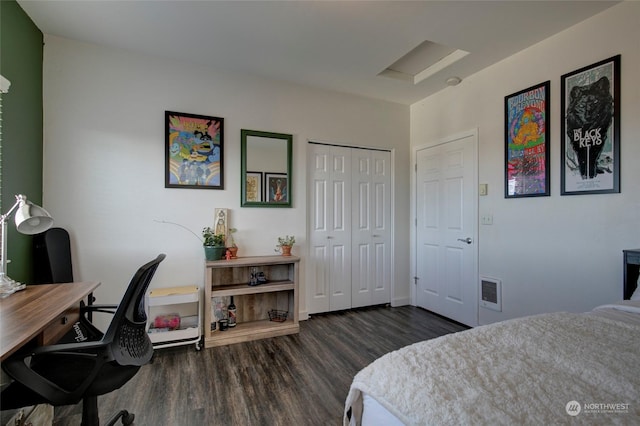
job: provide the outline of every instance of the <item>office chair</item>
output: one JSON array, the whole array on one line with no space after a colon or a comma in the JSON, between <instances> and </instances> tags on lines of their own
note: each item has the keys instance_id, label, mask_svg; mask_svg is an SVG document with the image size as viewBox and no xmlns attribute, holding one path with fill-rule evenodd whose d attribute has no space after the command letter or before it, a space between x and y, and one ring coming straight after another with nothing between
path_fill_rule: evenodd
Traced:
<instances>
[{"instance_id":1,"label":"office chair","mask_svg":"<svg viewBox=\"0 0 640 426\"><path fill-rule=\"evenodd\" d=\"M140 267L133 277L119 305L115 306L100 305L82 306L81 323L91 337L83 343L58 344L19 351L2 363L2 369L15 380L1 393L1 405L3 410L46 403L56 406L69 405L83 401L82 426L99 426L97 397L118 389L134 376L141 366L149 362L153 354L153 347L146 331L145 293L160 262L166 257L161 253L157 258ZM88 311L114 313L113 318L104 335L84 317ZM125 426L134 422L134 414L122 409L106 424L112 426L120 417Z\"/></svg>"}]
</instances>

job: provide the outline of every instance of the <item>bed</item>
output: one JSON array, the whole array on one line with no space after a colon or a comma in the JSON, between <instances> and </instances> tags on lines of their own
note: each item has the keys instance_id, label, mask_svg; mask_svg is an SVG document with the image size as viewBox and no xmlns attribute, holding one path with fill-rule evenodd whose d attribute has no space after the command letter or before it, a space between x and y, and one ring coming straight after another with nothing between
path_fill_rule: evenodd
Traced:
<instances>
[{"instance_id":1,"label":"bed","mask_svg":"<svg viewBox=\"0 0 640 426\"><path fill-rule=\"evenodd\" d=\"M550 313L515 319L476 328L417 343L384 355L359 372L354 378L345 402L343 425L464 425L562 424L576 422L580 424L640 424L640 317L640 300L625 300L618 303L600 306L587 313Z\"/></svg>"}]
</instances>

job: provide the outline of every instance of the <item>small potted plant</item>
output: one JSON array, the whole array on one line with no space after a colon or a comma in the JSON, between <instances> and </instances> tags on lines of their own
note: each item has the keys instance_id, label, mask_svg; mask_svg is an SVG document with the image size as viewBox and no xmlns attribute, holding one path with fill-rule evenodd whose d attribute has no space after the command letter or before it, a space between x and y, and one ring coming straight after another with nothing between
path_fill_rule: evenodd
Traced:
<instances>
[{"instance_id":1,"label":"small potted plant","mask_svg":"<svg viewBox=\"0 0 640 426\"><path fill-rule=\"evenodd\" d=\"M237 255L238 247L234 239L233 235L236 231L237 233L237 228L230 228L229 231L228 239L227 244L227 249L230 251L232 260L233 259L237 259Z\"/></svg>"},{"instance_id":2,"label":"small potted plant","mask_svg":"<svg viewBox=\"0 0 640 426\"><path fill-rule=\"evenodd\" d=\"M278 237L278 243L275 250L277 252L281 252L283 256L291 256L291 249L295 242L295 236L286 235L285 237Z\"/></svg>"},{"instance_id":3,"label":"small potted plant","mask_svg":"<svg viewBox=\"0 0 640 426\"><path fill-rule=\"evenodd\" d=\"M214 260L220 260L225 252L225 238L224 234L216 234L214 230L209 227L205 227L202 231L203 240L203 244L205 251L205 257L207 261Z\"/></svg>"}]
</instances>

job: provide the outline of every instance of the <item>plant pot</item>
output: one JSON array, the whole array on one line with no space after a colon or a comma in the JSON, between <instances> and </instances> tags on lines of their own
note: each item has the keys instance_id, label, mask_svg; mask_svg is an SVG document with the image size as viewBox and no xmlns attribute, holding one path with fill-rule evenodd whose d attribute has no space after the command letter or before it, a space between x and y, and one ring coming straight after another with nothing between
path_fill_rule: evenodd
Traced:
<instances>
[{"instance_id":1,"label":"plant pot","mask_svg":"<svg viewBox=\"0 0 640 426\"><path fill-rule=\"evenodd\" d=\"M231 246L233 247L228 247L228 249L231 253L231 257L232 259L236 259L237 258L237 254L238 248L237 246Z\"/></svg>"},{"instance_id":2,"label":"plant pot","mask_svg":"<svg viewBox=\"0 0 640 426\"><path fill-rule=\"evenodd\" d=\"M209 261L219 260L222 259L226 249L224 246L204 246L205 256L206 260Z\"/></svg>"},{"instance_id":3,"label":"plant pot","mask_svg":"<svg viewBox=\"0 0 640 426\"><path fill-rule=\"evenodd\" d=\"M282 256L291 256L291 252L292 246L283 246L285 245L281 246Z\"/></svg>"}]
</instances>

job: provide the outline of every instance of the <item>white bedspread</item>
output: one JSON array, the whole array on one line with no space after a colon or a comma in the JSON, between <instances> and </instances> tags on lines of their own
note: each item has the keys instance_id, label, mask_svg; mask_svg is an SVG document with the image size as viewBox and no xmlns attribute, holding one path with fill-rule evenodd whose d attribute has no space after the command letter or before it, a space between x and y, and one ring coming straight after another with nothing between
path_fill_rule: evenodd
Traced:
<instances>
[{"instance_id":1,"label":"white bedspread","mask_svg":"<svg viewBox=\"0 0 640 426\"><path fill-rule=\"evenodd\" d=\"M493 425L556 424L640 424L640 325L621 322L597 315L564 313L553 313L511 320L469 330L414 344L383 356L359 372L355 377L346 400L344 425L350 424L345 413L352 407L355 423L360 424L363 392L371 396L406 425L452 425L489 424ZM580 403L581 411L576 417L568 415L566 407L571 400Z\"/></svg>"}]
</instances>

